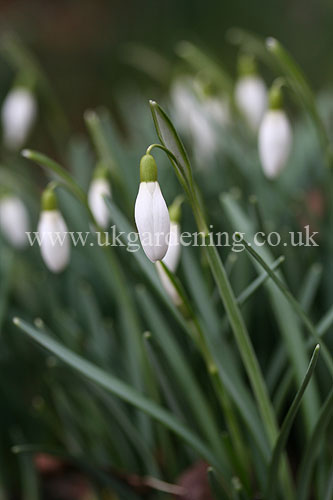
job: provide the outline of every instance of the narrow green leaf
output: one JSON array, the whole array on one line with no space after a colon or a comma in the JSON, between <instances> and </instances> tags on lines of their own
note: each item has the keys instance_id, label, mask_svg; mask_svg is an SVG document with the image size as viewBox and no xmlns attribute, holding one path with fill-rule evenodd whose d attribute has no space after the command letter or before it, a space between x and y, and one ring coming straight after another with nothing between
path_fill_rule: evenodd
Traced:
<instances>
[{"instance_id":1,"label":"narrow green leaf","mask_svg":"<svg viewBox=\"0 0 333 500\"><path fill-rule=\"evenodd\" d=\"M169 364L170 371L177 380L177 385L182 388L183 397L187 402L189 408L191 408L192 416L198 423L202 431L206 436L212 447L220 448L219 443L219 437L220 433L210 408L209 403L202 392L201 388L195 379L188 363L172 333L161 317L152 298L142 287L138 291L139 298L145 312L145 316L149 319L151 329L153 333L153 338L159 345L163 351Z\"/></svg>"},{"instance_id":2,"label":"narrow green leaf","mask_svg":"<svg viewBox=\"0 0 333 500\"><path fill-rule=\"evenodd\" d=\"M330 307L330 308L321 319L316 326L317 334L321 337L327 332L332 325L333 323L333 306Z\"/></svg>"},{"instance_id":3,"label":"narrow green leaf","mask_svg":"<svg viewBox=\"0 0 333 500\"><path fill-rule=\"evenodd\" d=\"M322 407L315 426L306 447L300 467L297 484L299 485L297 491L298 493L297 500L307 500L311 492L311 480L314 463L317 457L324 434L333 414L333 389L331 389Z\"/></svg>"},{"instance_id":4,"label":"narrow green leaf","mask_svg":"<svg viewBox=\"0 0 333 500\"><path fill-rule=\"evenodd\" d=\"M323 270L321 265L315 262L310 268L305 277L304 281L299 298L300 305L301 305L304 311L308 311L310 308L313 301L319 285Z\"/></svg>"},{"instance_id":5,"label":"narrow green leaf","mask_svg":"<svg viewBox=\"0 0 333 500\"><path fill-rule=\"evenodd\" d=\"M39 152L27 149L25 149L21 152L23 157L32 161L52 172L58 178L62 179L69 188L78 199L82 202L84 206L87 206L87 198L85 193L76 183L71 175L58 163L51 159L47 156Z\"/></svg>"},{"instance_id":6,"label":"narrow green leaf","mask_svg":"<svg viewBox=\"0 0 333 500\"><path fill-rule=\"evenodd\" d=\"M207 474L211 492L213 496L214 500L225 500L226 498L218 479L215 471L213 467L208 467L207 470Z\"/></svg>"},{"instance_id":7,"label":"narrow green leaf","mask_svg":"<svg viewBox=\"0 0 333 500\"><path fill-rule=\"evenodd\" d=\"M220 472L220 465L217 461L214 455L204 442L189 430L189 428L174 417L170 413L149 400L127 384L102 370L60 344L55 340L40 332L27 323L22 320L15 318L13 323L17 326L36 342L57 356L67 364L95 383L146 413L167 427L180 437L195 450L198 454L216 467Z\"/></svg>"},{"instance_id":8,"label":"narrow green leaf","mask_svg":"<svg viewBox=\"0 0 333 500\"><path fill-rule=\"evenodd\" d=\"M287 441L291 427L298 411L304 393L307 387L315 368L319 354L320 348L319 343L315 348L302 384L299 389L292 403L284 420L276 443L272 455L271 461L269 465L267 488L266 493L266 497L272 500L277 496L278 492L277 487L279 462Z\"/></svg>"},{"instance_id":9,"label":"narrow green leaf","mask_svg":"<svg viewBox=\"0 0 333 500\"><path fill-rule=\"evenodd\" d=\"M288 356L292 363L294 376L298 385L302 383L303 377L308 365L305 343L295 314L290 304L273 282L270 279L266 284L276 320L282 335ZM220 198L221 204L226 215L235 229L247 235L247 239L253 240L255 230L252 223L241 208L235 199L229 194L223 194ZM319 409L319 399L313 380L303 399L303 404L306 428L310 432L316 420ZM263 259L271 265L273 258L267 247L260 247L258 250ZM262 267L257 263L257 267L262 273ZM279 276L280 273L275 273Z\"/></svg>"},{"instance_id":10,"label":"narrow green leaf","mask_svg":"<svg viewBox=\"0 0 333 500\"><path fill-rule=\"evenodd\" d=\"M264 260L244 238L243 239L244 244L247 251L260 265L270 276L272 280L277 286L284 295L291 305L296 313L307 328L311 336L313 336L314 340L318 342L319 338L318 334L314 326L311 321L305 313L302 308L298 302L289 291L285 284L275 274ZM321 344L325 360L327 367L333 377L333 362L332 357L329 351L325 345L322 340Z\"/></svg>"}]
</instances>

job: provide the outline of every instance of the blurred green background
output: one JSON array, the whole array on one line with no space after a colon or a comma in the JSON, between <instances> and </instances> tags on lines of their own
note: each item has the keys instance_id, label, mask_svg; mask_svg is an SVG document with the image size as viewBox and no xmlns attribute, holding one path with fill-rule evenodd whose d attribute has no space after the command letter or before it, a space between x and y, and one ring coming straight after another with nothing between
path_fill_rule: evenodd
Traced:
<instances>
[{"instance_id":1,"label":"blurred green background","mask_svg":"<svg viewBox=\"0 0 333 500\"><path fill-rule=\"evenodd\" d=\"M170 60L175 59L174 47L176 42L183 39L193 40L217 56L231 72L235 72L235 48L228 44L225 36L229 27L238 26L264 36L272 35L279 39L290 51L303 68L316 90L331 86L333 78L333 68L330 49L333 45L333 2L329 0L282 0L278 1L256 0L247 1L243 0L226 1L212 0L169 0L165 1L151 0L58 0L2 1L0 5L0 22L1 32L12 30L21 37L38 57L69 114L74 130L80 130L83 126L82 114L85 109L103 104L115 108L114 89L121 87L126 82L143 88L147 95L151 93L151 81L124 63L122 56L125 44L129 42L140 42L155 49ZM7 66L1 62L1 85L8 85L10 77Z\"/></svg>"}]
</instances>

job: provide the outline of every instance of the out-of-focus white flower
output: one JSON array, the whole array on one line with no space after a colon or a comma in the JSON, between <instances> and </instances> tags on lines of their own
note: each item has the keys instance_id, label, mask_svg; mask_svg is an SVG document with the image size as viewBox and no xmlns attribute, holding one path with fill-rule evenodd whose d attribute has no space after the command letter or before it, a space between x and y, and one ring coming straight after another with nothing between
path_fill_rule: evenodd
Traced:
<instances>
[{"instance_id":1,"label":"out-of-focus white flower","mask_svg":"<svg viewBox=\"0 0 333 500\"><path fill-rule=\"evenodd\" d=\"M290 153L292 142L292 130L286 114L282 109L270 109L266 113L259 130L259 154L264 173L269 178L275 178L286 165Z\"/></svg>"},{"instance_id":2,"label":"out-of-focus white flower","mask_svg":"<svg viewBox=\"0 0 333 500\"><path fill-rule=\"evenodd\" d=\"M17 248L22 248L27 245L28 241L26 233L29 231L29 219L26 207L22 201L18 197L11 195L6 195L0 199L0 229L11 245Z\"/></svg>"},{"instance_id":3,"label":"out-of-focus white flower","mask_svg":"<svg viewBox=\"0 0 333 500\"><path fill-rule=\"evenodd\" d=\"M256 75L248 75L240 77L236 84L235 93L235 100L239 110L244 116L250 128L255 132L257 132L262 119L267 107L267 88L262 78Z\"/></svg>"},{"instance_id":4,"label":"out-of-focus white flower","mask_svg":"<svg viewBox=\"0 0 333 500\"><path fill-rule=\"evenodd\" d=\"M38 232L40 243L41 254L44 261L49 270L55 273L58 273L64 270L68 264L70 259L70 241L68 237L68 228L58 208L54 192L48 188L44 193L42 199L42 209L38 225Z\"/></svg>"},{"instance_id":5,"label":"out-of-focus white flower","mask_svg":"<svg viewBox=\"0 0 333 500\"><path fill-rule=\"evenodd\" d=\"M176 270L180 259L181 248L180 239L180 226L178 222L171 221L170 225L170 229L169 246L166 254L162 261L173 274ZM156 263L156 268L162 284L165 290L175 305L179 306L182 302L182 300L178 293L178 292L162 265L160 261Z\"/></svg>"},{"instance_id":6,"label":"out-of-focus white flower","mask_svg":"<svg viewBox=\"0 0 333 500\"><path fill-rule=\"evenodd\" d=\"M135 219L142 246L148 258L153 262L163 259L168 249L168 240L170 229L170 221L168 209L160 189L159 183L157 181L157 167L154 158L150 155L146 155L141 159L140 166L140 186L135 205Z\"/></svg>"},{"instance_id":7,"label":"out-of-focus white flower","mask_svg":"<svg viewBox=\"0 0 333 500\"><path fill-rule=\"evenodd\" d=\"M171 106L172 115L177 127L190 140L193 145L194 154L199 165L206 165L216 152L219 141L219 127L225 127L230 121L230 114L228 102L223 96L210 95L205 91L203 83L198 80L194 80L188 77L180 77L174 82L170 90Z\"/></svg>"},{"instance_id":8,"label":"out-of-focus white flower","mask_svg":"<svg viewBox=\"0 0 333 500\"><path fill-rule=\"evenodd\" d=\"M35 120L37 112L37 105L35 97L29 90L24 87L16 87L7 94L2 107L1 114L3 133L3 140L5 145L10 149L16 150L23 146L26 139Z\"/></svg>"},{"instance_id":9,"label":"out-of-focus white flower","mask_svg":"<svg viewBox=\"0 0 333 500\"><path fill-rule=\"evenodd\" d=\"M230 109L229 104L227 99L222 96L209 96L203 103L204 108L206 113L212 120L216 125L223 127L227 126L230 122Z\"/></svg>"},{"instance_id":10,"label":"out-of-focus white flower","mask_svg":"<svg viewBox=\"0 0 333 500\"><path fill-rule=\"evenodd\" d=\"M89 206L92 212L97 223L104 229L106 228L110 219L110 215L107 206L105 202L104 197L105 196L111 197L111 190L110 185L107 178L107 171L98 168L97 166L96 173L90 185L88 193L88 200Z\"/></svg>"}]
</instances>

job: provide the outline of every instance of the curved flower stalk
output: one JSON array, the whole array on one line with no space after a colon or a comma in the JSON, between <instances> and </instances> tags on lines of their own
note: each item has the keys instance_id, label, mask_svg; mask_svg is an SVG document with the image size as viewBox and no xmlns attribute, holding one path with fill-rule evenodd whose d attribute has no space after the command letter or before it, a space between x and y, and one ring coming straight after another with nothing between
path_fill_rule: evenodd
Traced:
<instances>
[{"instance_id":1,"label":"curved flower stalk","mask_svg":"<svg viewBox=\"0 0 333 500\"><path fill-rule=\"evenodd\" d=\"M3 132L3 141L7 148L13 150L17 150L23 146L34 122L37 114L37 103L35 97L29 89L23 86L19 86L12 89L7 95L4 101L1 112L1 117Z\"/></svg>"},{"instance_id":2,"label":"curved flower stalk","mask_svg":"<svg viewBox=\"0 0 333 500\"><path fill-rule=\"evenodd\" d=\"M59 210L58 210L56 197L53 189L47 187L42 196L42 209L38 225L38 233L40 241L41 254L44 261L49 270L55 273L58 273L64 270L68 264L70 259L70 243L68 237L68 228Z\"/></svg>"},{"instance_id":3,"label":"curved flower stalk","mask_svg":"<svg viewBox=\"0 0 333 500\"><path fill-rule=\"evenodd\" d=\"M157 180L157 168L155 160L149 153L142 157L140 164L140 186L135 205L135 219L142 246L148 258L153 262L162 260L168 249L168 241L170 229L170 219L168 210Z\"/></svg>"},{"instance_id":4,"label":"curved flower stalk","mask_svg":"<svg viewBox=\"0 0 333 500\"><path fill-rule=\"evenodd\" d=\"M96 167L93 178L90 185L88 193L88 201L90 209L98 225L104 229L106 228L110 219L110 215L108 209L104 200L104 196L111 197L111 189L110 184L108 178L108 169L101 165Z\"/></svg>"},{"instance_id":5,"label":"curved flower stalk","mask_svg":"<svg viewBox=\"0 0 333 500\"><path fill-rule=\"evenodd\" d=\"M180 221L181 212L180 205L182 201L177 197L169 209L170 219L170 232L168 249L162 261L172 273L176 272L179 263L181 252L181 247L180 238L181 234ZM180 306L182 304L182 300L174 285L165 271L164 267L161 265L161 261L156 263L156 268L162 284L166 292L176 306Z\"/></svg>"},{"instance_id":6,"label":"curved flower stalk","mask_svg":"<svg viewBox=\"0 0 333 500\"><path fill-rule=\"evenodd\" d=\"M280 88L273 86L270 93L270 101L269 108L264 117L259 130L258 142L259 154L264 173L269 178L275 178L286 165L290 152L292 144L292 131L289 120L285 112L282 108L282 97Z\"/></svg>"},{"instance_id":7,"label":"curved flower stalk","mask_svg":"<svg viewBox=\"0 0 333 500\"><path fill-rule=\"evenodd\" d=\"M0 199L0 227L1 231L12 246L16 248L22 248L26 246L28 241L26 234L29 230L29 218L27 210L21 199L14 195L6 194Z\"/></svg>"},{"instance_id":8,"label":"curved flower stalk","mask_svg":"<svg viewBox=\"0 0 333 500\"><path fill-rule=\"evenodd\" d=\"M240 76L236 84L235 91L235 100L239 110L244 116L250 128L255 132L257 132L262 119L267 107L267 89L264 81L257 73L255 64L252 58L248 56L242 56L239 63L239 70Z\"/></svg>"}]
</instances>

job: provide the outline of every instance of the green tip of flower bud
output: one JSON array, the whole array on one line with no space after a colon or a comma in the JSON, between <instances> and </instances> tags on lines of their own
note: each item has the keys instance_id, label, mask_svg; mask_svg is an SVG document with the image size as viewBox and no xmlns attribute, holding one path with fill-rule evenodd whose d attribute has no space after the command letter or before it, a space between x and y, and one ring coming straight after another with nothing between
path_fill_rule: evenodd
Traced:
<instances>
[{"instance_id":1,"label":"green tip of flower bud","mask_svg":"<svg viewBox=\"0 0 333 500\"><path fill-rule=\"evenodd\" d=\"M170 221L177 223L180 223L181 215L181 206L184 200L184 196L180 195L175 198L175 199L169 208L169 211Z\"/></svg>"},{"instance_id":2,"label":"green tip of flower bud","mask_svg":"<svg viewBox=\"0 0 333 500\"><path fill-rule=\"evenodd\" d=\"M281 109L283 106L283 98L282 94L281 87L280 85L273 85L270 90L269 95L269 108L275 110Z\"/></svg>"},{"instance_id":3,"label":"green tip of flower bud","mask_svg":"<svg viewBox=\"0 0 333 500\"><path fill-rule=\"evenodd\" d=\"M56 210L58 206L57 201L57 199L53 189L49 188L48 188L46 189L45 189L42 195L41 202L41 208L43 211L46 210Z\"/></svg>"},{"instance_id":4,"label":"green tip of flower bud","mask_svg":"<svg viewBox=\"0 0 333 500\"><path fill-rule=\"evenodd\" d=\"M155 160L153 156L149 154L145 154L141 159L140 164L140 181L143 182L156 182L157 180L157 166Z\"/></svg>"},{"instance_id":5,"label":"green tip of flower bud","mask_svg":"<svg viewBox=\"0 0 333 500\"><path fill-rule=\"evenodd\" d=\"M102 162L97 163L97 164L93 173L93 178L96 179L108 179L109 177L109 168Z\"/></svg>"},{"instance_id":6,"label":"green tip of flower bud","mask_svg":"<svg viewBox=\"0 0 333 500\"><path fill-rule=\"evenodd\" d=\"M257 73L257 65L255 60L253 56L248 54L243 54L239 56L238 65L238 70L239 76L243 76L256 75Z\"/></svg>"}]
</instances>

